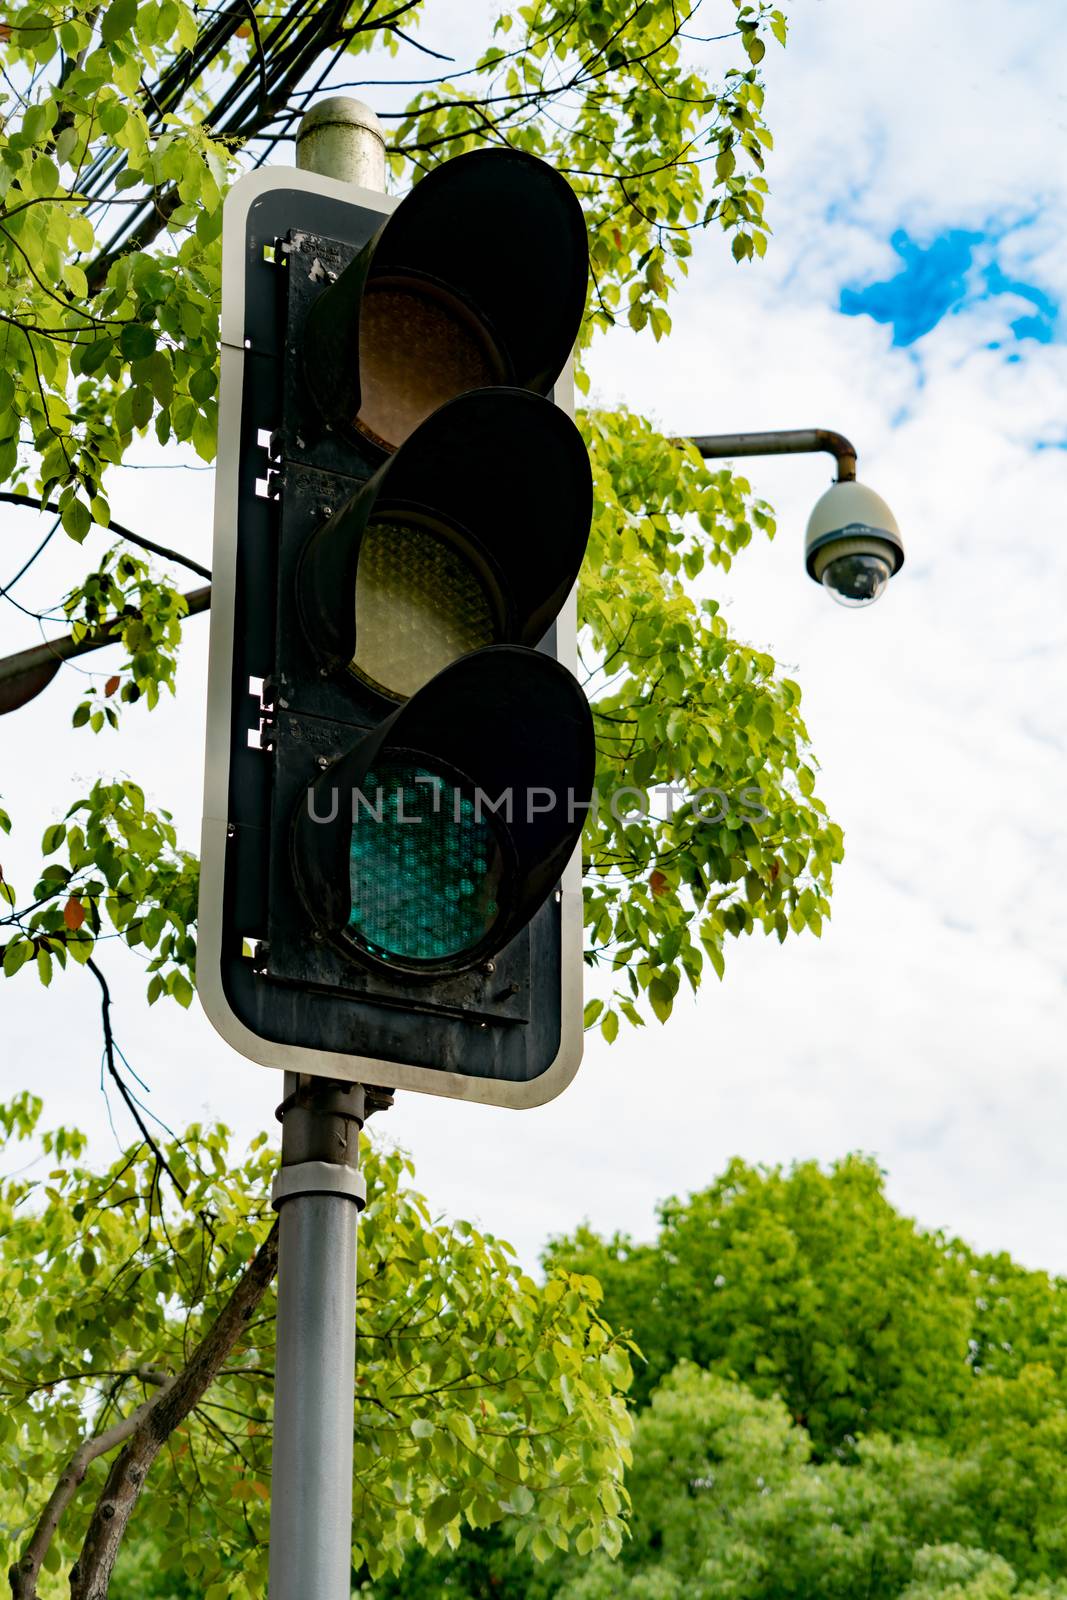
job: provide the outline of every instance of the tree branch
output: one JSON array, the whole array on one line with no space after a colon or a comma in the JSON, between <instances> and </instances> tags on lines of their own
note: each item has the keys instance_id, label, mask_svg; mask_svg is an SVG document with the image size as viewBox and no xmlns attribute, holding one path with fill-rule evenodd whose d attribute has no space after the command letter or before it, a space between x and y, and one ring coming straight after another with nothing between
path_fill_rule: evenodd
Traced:
<instances>
[{"instance_id":1,"label":"tree branch","mask_svg":"<svg viewBox=\"0 0 1067 1600\"><path fill-rule=\"evenodd\" d=\"M62 1517L81 1485L92 1462L128 1439L144 1421L151 1409L172 1387L176 1380L148 1367L136 1371L143 1379L160 1385L158 1392L100 1434L85 1440L75 1451L58 1481L20 1557L9 1569L12 1600L37 1600L37 1579Z\"/></svg>"},{"instance_id":2,"label":"tree branch","mask_svg":"<svg viewBox=\"0 0 1067 1600\"><path fill-rule=\"evenodd\" d=\"M140 1135L151 1151L156 1165L156 1176L161 1170L166 1172L176 1190L184 1201L187 1197L187 1190L177 1177L157 1142L153 1137L134 1098L120 1075L115 1062L115 1044L110 1012L111 1000L109 985L94 959L90 955L85 964L96 979L101 991L101 1014L104 1043L104 1055L107 1069L139 1131Z\"/></svg>"},{"instance_id":3,"label":"tree branch","mask_svg":"<svg viewBox=\"0 0 1067 1600\"><path fill-rule=\"evenodd\" d=\"M210 569L181 553L136 534L112 518L106 524L107 529L116 534L126 542L181 565L210 580L212 575ZM0 492L0 502L33 508L52 514L60 515L60 507L52 502L46 502L35 496L4 490Z\"/></svg>"},{"instance_id":4,"label":"tree branch","mask_svg":"<svg viewBox=\"0 0 1067 1600\"><path fill-rule=\"evenodd\" d=\"M119 1456L115 1460L93 1512L78 1560L70 1572L70 1600L96 1600L107 1594L110 1578L128 1523L154 1459L171 1434L195 1408L220 1371L273 1280L277 1270L278 1224L276 1220L218 1317L199 1344L184 1369L147 1404Z\"/></svg>"}]
</instances>

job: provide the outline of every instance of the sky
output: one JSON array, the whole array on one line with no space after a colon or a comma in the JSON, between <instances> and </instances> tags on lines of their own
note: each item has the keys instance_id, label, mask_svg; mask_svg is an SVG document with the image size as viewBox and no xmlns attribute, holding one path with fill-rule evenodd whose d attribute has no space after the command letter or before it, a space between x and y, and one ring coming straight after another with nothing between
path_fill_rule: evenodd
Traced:
<instances>
[{"instance_id":1,"label":"sky","mask_svg":"<svg viewBox=\"0 0 1067 1600\"><path fill-rule=\"evenodd\" d=\"M778 537L754 546L714 586L736 634L772 654L801 685L823 795L847 840L823 939L746 940L729 949L726 978L679 1002L668 1025L623 1032L611 1048L593 1034L575 1084L551 1106L517 1113L404 1094L379 1129L411 1152L433 1207L510 1239L531 1265L547 1238L586 1219L602 1230L652 1237L658 1201L708 1185L732 1155L767 1164L869 1151L887 1171L890 1198L922 1224L1066 1273L1064 1126L1067 1121L1067 837L1063 824L1067 783L1067 161L1067 51L1055 1L895 0L892 7L810 0L794 8L789 49L767 54L772 243L764 261L737 267L720 235L700 236L690 276L673 303L674 336L660 344L624 331L603 340L590 361L596 401L649 414L671 434L812 426L840 429L858 445L859 475L893 506L908 551L905 568L871 611L838 608L803 574L803 525L832 474L829 457L747 462L744 472L778 513ZM97 774L123 768L174 813L184 844L198 842L207 625L191 621L175 706L131 721L120 747L68 729L75 691L62 677L33 707L0 723L0 791L20 830L0 854L9 878L30 875L38 835ZM197 1010L146 1008L139 962L109 952L119 1038L159 1117L173 1126L218 1116L245 1138L273 1123L281 1078L232 1054ZM0 1094L30 1086L45 1097L48 1118L86 1127L101 1158L116 1148L99 1082L98 994L89 975L74 972L44 992L24 975L4 988ZM114 515L209 562L212 472L160 471L147 446L131 454L152 469L115 474ZM430 0L421 38L464 59L485 39L492 6ZM41 533L33 516L0 512L6 568L14 571ZM45 557L17 592L27 605L55 600L65 571ZM4 651L35 640L8 612L2 619Z\"/></svg>"}]
</instances>

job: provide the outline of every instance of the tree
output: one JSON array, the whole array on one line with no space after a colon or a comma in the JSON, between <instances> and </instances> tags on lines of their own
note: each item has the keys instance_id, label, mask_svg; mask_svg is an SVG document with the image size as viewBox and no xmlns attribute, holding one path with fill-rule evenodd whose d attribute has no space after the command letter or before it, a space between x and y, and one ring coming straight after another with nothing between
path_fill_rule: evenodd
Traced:
<instances>
[{"instance_id":1,"label":"tree","mask_svg":"<svg viewBox=\"0 0 1067 1600\"><path fill-rule=\"evenodd\" d=\"M225 1129L192 1126L181 1140L134 1145L102 1174L81 1166L82 1136L73 1130L38 1131L40 1103L25 1095L0 1109L0 1129L10 1143L38 1136L54 1167L46 1177L16 1176L0 1181L0 1543L9 1553L13 1600L66 1592L58 1573L74 1561L71 1600L104 1594L129 1510L135 1535L131 1574L153 1565L161 1596L236 1600L264 1593L268 1514L276 1229L270 1222L269 1188L275 1160L263 1136L238 1160ZM620 1393L630 1377L627 1349L599 1317L597 1285L579 1275L558 1272L538 1287L519 1270L507 1246L467 1226L434 1220L402 1156L367 1152L370 1200L361 1220L362 1269L356 1309L360 1357L355 1396L355 1566L374 1574L400 1567L407 1546L455 1547L461 1530L507 1523L517 1545L541 1559L555 1549L619 1549L626 1498L622 1483L631 1425ZM130 1587L119 1558L116 1593L152 1593Z\"/></svg>"},{"instance_id":2,"label":"tree","mask_svg":"<svg viewBox=\"0 0 1067 1600\"><path fill-rule=\"evenodd\" d=\"M1027 1582L1018 1585L1012 1568L1002 1558L977 1549L949 1545L926 1548L917 1554L915 1562L915 1580L904 1593L900 1600L1008 1600L1012 1597L1030 1596L1035 1600L1061 1600L1067 1593L1065 1585Z\"/></svg>"},{"instance_id":3,"label":"tree","mask_svg":"<svg viewBox=\"0 0 1067 1600\"><path fill-rule=\"evenodd\" d=\"M399 1578L373 1584L373 1600L608 1600L988 1600L1067 1594L1063 1461L1067 1398L1062 1336L1067 1284L917 1227L889 1204L875 1163L854 1156L825 1171L805 1162L784 1173L734 1162L708 1190L664 1204L655 1244L600 1238L586 1227L549 1247L547 1263L602 1279L605 1316L639 1344L629 1537L616 1558L554 1557L538 1571L493 1530L440 1556L411 1558Z\"/></svg>"},{"instance_id":4,"label":"tree","mask_svg":"<svg viewBox=\"0 0 1067 1600\"><path fill-rule=\"evenodd\" d=\"M1063 1596L1067 1592L1063 1562L1056 1578L1022 1581L997 1546L979 1542L968 1458L933 1444L899 1443L883 1438L863 1442L853 1463L815 1464L808 1439L778 1400L759 1400L748 1390L683 1363L662 1383L638 1421L630 1483L634 1506L633 1536L616 1564L598 1557L581 1572L568 1562L557 1600L839 1600L935 1600L1000 1600L1017 1595Z\"/></svg>"},{"instance_id":5,"label":"tree","mask_svg":"<svg viewBox=\"0 0 1067 1600\"><path fill-rule=\"evenodd\" d=\"M410 1561L400 1578L371 1585L372 1599L481 1600L482 1595L514 1600L528 1592L554 1600L856 1600L929 1600L940 1593L973 1600L1018 1594L1061 1596L1063 1577L1022 1581L996 1544L984 1546L979 1529L980 1507L971 1459L939 1442L894 1441L880 1436L861 1441L850 1462L816 1462L807 1433L778 1399L760 1399L748 1388L682 1362L664 1379L638 1417L628 1483L633 1505L630 1536L616 1559L555 1557L539 1572L526 1565L527 1590L518 1560L498 1538L486 1562L484 1544L437 1558Z\"/></svg>"},{"instance_id":6,"label":"tree","mask_svg":"<svg viewBox=\"0 0 1067 1600\"><path fill-rule=\"evenodd\" d=\"M121 535L114 549L88 563L72 549L72 582L62 605L76 638L114 638L122 661L73 707L73 724L105 737L128 730L175 684L186 605L177 570L198 565L113 522L107 486L140 435L210 460L215 452L221 197L237 169L268 154L319 84L337 88L371 51L396 52L423 15L422 0L302 5L299 0L237 0L197 13L182 0L72 0L59 11L30 0L0 29L0 55L9 87L0 147L0 474L18 504L50 507L75 548L97 527ZM727 936L821 929L843 838L818 799L797 684L777 673L773 659L732 637L713 599L696 600L690 587L708 563L725 569L758 529L773 534L773 519L742 479L706 468L693 448L661 437L636 415L587 411L582 420L594 457L598 509L581 594L583 649L595 699L602 793L673 785L724 797L700 815L687 798L665 823L602 808L585 837L587 960L623 980L587 1012L609 1041L648 1010L665 1021L683 978L695 989L707 964L722 977ZM660 340L671 330L667 305L701 229L721 228L739 262L763 255L767 244L763 59L769 38L785 43L785 17L764 0L721 0L710 12L732 65L696 71L683 58L702 1L544 0L503 14L476 65L429 81L393 121L390 157L397 184L480 142L505 142L547 157L568 176L586 207L593 273L582 344L620 322ZM3 881L6 976L32 968L47 985L57 965L87 960L107 927L149 956L148 997L190 1002L194 985L196 858L177 839L165 809L130 780L100 781L47 820L40 877L28 894Z\"/></svg>"},{"instance_id":7,"label":"tree","mask_svg":"<svg viewBox=\"0 0 1067 1600\"><path fill-rule=\"evenodd\" d=\"M1067 1395L1062 1376L1044 1364L1024 1364L1013 1378L985 1376L976 1388L954 1434L973 1464L973 1499L979 1543L1004 1555L1016 1570L1029 1577L1067 1575L1067 1486L1063 1467L1067 1445Z\"/></svg>"},{"instance_id":8,"label":"tree","mask_svg":"<svg viewBox=\"0 0 1067 1600\"><path fill-rule=\"evenodd\" d=\"M812 1464L810 1440L779 1400L758 1400L750 1390L683 1363L664 1380L639 1420L630 1485L635 1507L634 1536L620 1560L626 1586L618 1588L618 1569L602 1561L562 1586L559 1600L634 1600L647 1594L661 1600L852 1600L860 1593L874 1600L895 1600L910 1573L914 1551L961 1520L951 1498L952 1468L913 1449L886 1444L849 1466Z\"/></svg>"},{"instance_id":9,"label":"tree","mask_svg":"<svg viewBox=\"0 0 1067 1600\"><path fill-rule=\"evenodd\" d=\"M884 1195L883 1176L871 1161L851 1156L826 1172L810 1161L789 1170L753 1168L736 1159L709 1189L660 1206L660 1236L654 1245L638 1246L623 1235L605 1241L586 1229L551 1246L547 1260L597 1276L604 1286L606 1313L614 1324L631 1331L648 1364L639 1368L634 1392L641 1402L681 1357L745 1382L759 1395L779 1394L811 1436L819 1457L847 1452L855 1438L874 1431L901 1434L941 1433L954 1417L971 1375L969 1356L978 1285L974 1262L938 1234L926 1234L894 1210Z\"/></svg>"}]
</instances>

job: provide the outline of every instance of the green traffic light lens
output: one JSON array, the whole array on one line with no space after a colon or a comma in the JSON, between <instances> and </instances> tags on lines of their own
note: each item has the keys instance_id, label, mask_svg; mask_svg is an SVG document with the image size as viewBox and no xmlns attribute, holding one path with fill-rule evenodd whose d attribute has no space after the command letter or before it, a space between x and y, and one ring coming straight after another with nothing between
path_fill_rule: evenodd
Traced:
<instances>
[{"instance_id":1,"label":"green traffic light lens","mask_svg":"<svg viewBox=\"0 0 1067 1600\"><path fill-rule=\"evenodd\" d=\"M487 581L466 554L426 525L398 518L372 522L365 530L360 544L355 586L356 648L351 669L375 690L396 701L407 699L451 661L494 642L498 635L496 611L491 601Z\"/></svg>"},{"instance_id":2,"label":"green traffic light lens","mask_svg":"<svg viewBox=\"0 0 1067 1600\"><path fill-rule=\"evenodd\" d=\"M386 450L394 450L443 403L469 390L498 384L507 380L506 364L481 319L459 298L437 283L414 275L370 278L364 291L359 324L359 372L361 400L356 427Z\"/></svg>"},{"instance_id":3,"label":"green traffic light lens","mask_svg":"<svg viewBox=\"0 0 1067 1600\"><path fill-rule=\"evenodd\" d=\"M415 759L383 758L368 772L355 797L349 854L350 912L347 933L353 941L379 960L410 966L435 966L477 950L499 918L505 859L489 813L469 787L434 772Z\"/></svg>"}]
</instances>

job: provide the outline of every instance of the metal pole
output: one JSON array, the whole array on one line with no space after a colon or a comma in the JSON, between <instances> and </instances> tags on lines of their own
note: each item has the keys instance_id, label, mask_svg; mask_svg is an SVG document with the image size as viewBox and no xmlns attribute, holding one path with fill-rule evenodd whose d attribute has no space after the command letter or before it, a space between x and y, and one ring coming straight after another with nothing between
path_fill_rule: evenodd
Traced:
<instances>
[{"instance_id":1,"label":"metal pole","mask_svg":"<svg viewBox=\"0 0 1067 1600\"><path fill-rule=\"evenodd\" d=\"M282 1166L275 1180L272 1201L280 1216L269 1576L269 1600L350 1600L351 1580L353 1425L357 1220L366 1198L365 1182L358 1170L359 1135L367 1112L363 1087L286 1074L287 1086L294 1085L277 1112L283 1121Z\"/></svg>"},{"instance_id":2,"label":"metal pole","mask_svg":"<svg viewBox=\"0 0 1067 1600\"><path fill-rule=\"evenodd\" d=\"M280 1217L269 1575L269 1600L351 1600L353 1424L358 1213L366 1202L366 1184L358 1169L359 1136L367 1114L391 1103L388 1092L286 1073L286 1096L278 1110L283 1125L282 1162L271 1197ZM385 140L372 110L348 97L330 97L305 113L296 136L299 167L367 188L385 189Z\"/></svg>"},{"instance_id":3,"label":"metal pole","mask_svg":"<svg viewBox=\"0 0 1067 1600\"><path fill-rule=\"evenodd\" d=\"M839 482L854 481L856 474L856 450L849 440L839 433L825 429L797 429L749 433L696 436L678 442L692 442L703 457L715 459L749 456L818 452L824 451L833 455L837 461Z\"/></svg>"}]
</instances>

